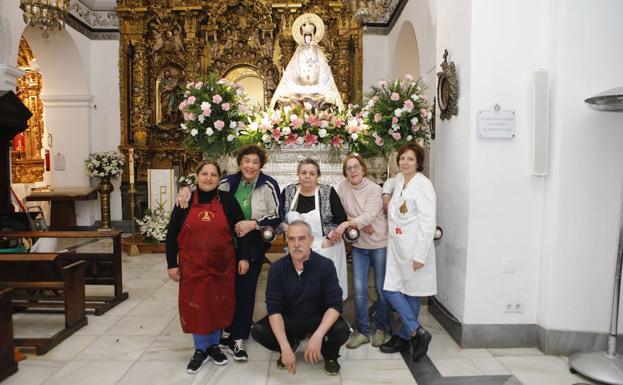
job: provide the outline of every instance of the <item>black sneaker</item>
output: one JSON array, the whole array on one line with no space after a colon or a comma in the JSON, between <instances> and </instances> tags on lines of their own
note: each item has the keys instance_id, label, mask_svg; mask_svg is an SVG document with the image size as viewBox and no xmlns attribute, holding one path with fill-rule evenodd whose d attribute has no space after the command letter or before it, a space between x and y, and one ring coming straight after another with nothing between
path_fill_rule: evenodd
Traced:
<instances>
[{"instance_id":1,"label":"black sneaker","mask_svg":"<svg viewBox=\"0 0 623 385\"><path fill-rule=\"evenodd\" d=\"M380 351L384 353L396 353L401 351L409 347L409 341L404 340L394 334L388 341L380 346Z\"/></svg>"},{"instance_id":2,"label":"black sneaker","mask_svg":"<svg viewBox=\"0 0 623 385\"><path fill-rule=\"evenodd\" d=\"M228 347L229 346L230 338L230 333L223 330L219 341L219 347L224 349Z\"/></svg>"},{"instance_id":3,"label":"black sneaker","mask_svg":"<svg viewBox=\"0 0 623 385\"><path fill-rule=\"evenodd\" d=\"M430 343L432 338L431 334L423 328L419 327L416 332L416 335L412 337L411 341L412 351L412 359L414 362L419 360L422 357L426 355Z\"/></svg>"},{"instance_id":4,"label":"black sneaker","mask_svg":"<svg viewBox=\"0 0 623 385\"><path fill-rule=\"evenodd\" d=\"M246 352L243 339L238 339L234 340L230 340L230 344L228 346L228 353L232 355L235 361L245 362L248 361L248 355Z\"/></svg>"},{"instance_id":5,"label":"black sneaker","mask_svg":"<svg viewBox=\"0 0 623 385\"><path fill-rule=\"evenodd\" d=\"M196 349L194 353L192 358L187 366L187 373L194 374L198 372L201 367L209 358L208 354L204 351L200 349Z\"/></svg>"},{"instance_id":6,"label":"black sneaker","mask_svg":"<svg viewBox=\"0 0 623 385\"><path fill-rule=\"evenodd\" d=\"M325 360L325 370L327 374L332 375L338 375L341 367L337 360L338 359L327 359L329 360Z\"/></svg>"},{"instance_id":7,"label":"black sneaker","mask_svg":"<svg viewBox=\"0 0 623 385\"><path fill-rule=\"evenodd\" d=\"M228 360L224 353L223 353L217 345L215 345L207 349L207 354L209 357L215 364L220 366L228 364Z\"/></svg>"}]
</instances>

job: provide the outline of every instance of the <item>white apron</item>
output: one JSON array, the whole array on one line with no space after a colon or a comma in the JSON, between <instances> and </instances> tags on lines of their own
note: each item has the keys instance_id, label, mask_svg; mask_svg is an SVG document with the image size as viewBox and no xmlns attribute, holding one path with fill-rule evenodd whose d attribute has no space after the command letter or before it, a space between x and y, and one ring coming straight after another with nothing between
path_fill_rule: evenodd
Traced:
<instances>
[{"instance_id":1,"label":"white apron","mask_svg":"<svg viewBox=\"0 0 623 385\"><path fill-rule=\"evenodd\" d=\"M388 208L388 239L386 269L384 289L390 291L396 291L412 296L428 296L435 295L437 290L435 254L433 238L436 227L436 196L431 182L422 173L417 173L405 187L402 174L397 174L395 187ZM425 265L417 271L413 271L412 265L415 260Z\"/></svg>"},{"instance_id":2,"label":"white apron","mask_svg":"<svg viewBox=\"0 0 623 385\"><path fill-rule=\"evenodd\" d=\"M332 260L335 266L339 283L343 293L342 297L344 301L348 296L348 285L347 274L346 253L344 243L342 239L337 243L332 246L326 247L322 247L322 243L325 238L323 234L320 212L319 195L317 188L315 192L315 209L307 213L300 213L294 210L296 206L300 190L298 187L292 201L290 210L286 216L287 224L297 219L303 220L310 225L314 239L312 246L313 251L323 256Z\"/></svg>"}]
</instances>

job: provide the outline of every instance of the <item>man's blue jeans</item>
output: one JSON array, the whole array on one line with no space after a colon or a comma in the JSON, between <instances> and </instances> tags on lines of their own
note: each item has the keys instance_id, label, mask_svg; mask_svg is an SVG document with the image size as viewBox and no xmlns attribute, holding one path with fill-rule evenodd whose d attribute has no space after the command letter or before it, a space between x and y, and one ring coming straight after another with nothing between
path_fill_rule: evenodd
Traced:
<instances>
[{"instance_id":1,"label":"man's blue jeans","mask_svg":"<svg viewBox=\"0 0 623 385\"><path fill-rule=\"evenodd\" d=\"M396 334L401 338L408 341L420 325L418 320L420 308L420 297L411 296L398 292L384 290L384 295L395 311L399 314L401 322L401 327Z\"/></svg>"},{"instance_id":2,"label":"man's blue jeans","mask_svg":"<svg viewBox=\"0 0 623 385\"><path fill-rule=\"evenodd\" d=\"M370 249L363 249L352 246L352 252L353 279L355 294L355 304L357 327L358 332L369 337L370 331L370 326L368 314L368 275L370 267L374 269L375 287L377 295L376 312L376 330L385 330L389 327L390 321L390 312L389 305L383 293L383 286L385 277L386 255L386 248Z\"/></svg>"}]
</instances>

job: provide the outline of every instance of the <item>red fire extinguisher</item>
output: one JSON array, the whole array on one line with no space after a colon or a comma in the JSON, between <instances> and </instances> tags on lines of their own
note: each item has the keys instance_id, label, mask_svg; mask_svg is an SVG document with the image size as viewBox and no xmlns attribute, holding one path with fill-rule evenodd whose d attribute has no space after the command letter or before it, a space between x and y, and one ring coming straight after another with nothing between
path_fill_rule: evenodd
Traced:
<instances>
[{"instance_id":1,"label":"red fire extinguisher","mask_svg":"<svg viewBox=\"0 0 623 385\"><path fill-rule=\"evenodd\" d=\"M45 163L45 171L48 172L50 171L50 153L49 149L45 149L44 161Z\"/></svg>"}]
</instances>

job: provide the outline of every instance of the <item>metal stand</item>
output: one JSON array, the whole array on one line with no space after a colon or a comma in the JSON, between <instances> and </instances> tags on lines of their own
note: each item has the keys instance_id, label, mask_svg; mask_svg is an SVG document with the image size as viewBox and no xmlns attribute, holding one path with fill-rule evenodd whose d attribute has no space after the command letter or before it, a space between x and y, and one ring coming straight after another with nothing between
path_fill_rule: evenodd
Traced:
<instances>
[{"instance_id":1,"label":"metal stand","mask_svg":"<svg viewBox=\"0 0 623 385\"><path fill-rule=\"evenodd\" d=\"M137 244L136 246L135 233L135 196L136 192L135 188L134 183L130 183L129 193L130 197L131 222L132 239L132 243L129 250L129 256L137 256L140 254Z\"/></svg>"},{"instance_id":2,"label":"metal stand","mask_svg":"<svg viewBox=\"0 0 623 385\"><path fill-rule=\"evenodd\" d=\"M620 290L623 256L623 185L622 190L620 218L620 227L617 260L615 274L612 304L610 332L608 338L608 346L606 352L583 352L572 355L569 362L571 373L577 372L589 378L608 384L619 385L623 385L623 356L616 353L616 344L618 321Z\"/></svg>"}]
</instances>

